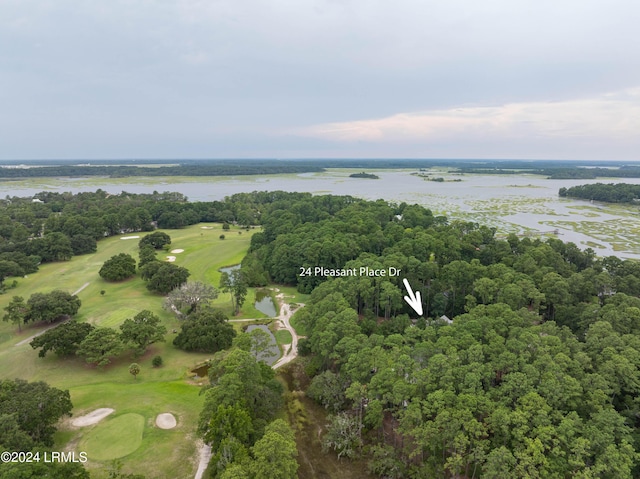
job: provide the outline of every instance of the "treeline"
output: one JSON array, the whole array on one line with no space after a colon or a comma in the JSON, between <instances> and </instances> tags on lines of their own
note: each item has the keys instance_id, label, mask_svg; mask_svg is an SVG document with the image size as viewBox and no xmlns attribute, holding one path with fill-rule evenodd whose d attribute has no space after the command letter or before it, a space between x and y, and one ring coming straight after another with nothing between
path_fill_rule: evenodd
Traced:
<instances>
[{"instance_id":1,"label":"treeline","mask_svg":"<svg viewBox=\"0 0 640 479\"><path fill-rule=\"evenodd\" d=\"M113 178L134 177L183 176L223 176L246 175L291 174L298 173L319 172L326 171L322 168L308 164L288 164L270 163L266 165L236 164L229 163L216 165L202 164L188 164L176 166L141 167L120 165L114 166L100 165L92 166L74 165L42 166L31 168L0 168L0 178L14 179L19 178L48 177L71 177L104 176Z\"/></svg>"},{"instance_id":2,"label":"treeline","mask_svg":"<svg viewBox=\"0 0 640 479\"><path fill-rule=\"evenodd\" d=\"M640 185L620 183L616 184L610 183L611 184L596 183L592 184L579 185L568 188L560 188L559 193L559 197L567 197L614 203L632 203L637 202L640 197Z\"/></svg>"},{"instance_id":3,"label":"treeline","mask_svg":"<svg viewBox=\"0 0 640 479\"><path fill-rule=\"evenodd\" d=\"M17 277L36 272L40 263L69 260L72 256L96 252L97 240L110 236L164 228L175 229L202 222L234 223L244 227L260 224L262 213L268 209L268 205L284 198L294 199L306 194L290 194L281 192L237 194L222 201L189 203L184 195L170 192L146 194L135 194L124 192L118 195L111 195L104 191L98 190L94 192L74 194L66 193L40 192L32 198L8 197L0 201L0 290L6 277Z\"/></svg>"},{"instance_id":4,"label":"treeline","mask_svg":"<svg viewBox=\"0 0 640 479\"><path fill-rule=\"evenodd\" d=\"M367 457L371 472L382 477L472 477L495 478L638 477L640 366L640 264L611 257L597 259L592 249L582 251L572 243L509 236L506 240L495 239L494 230L472 223L450 222L417 205L357 201L342 197L314 197L290 202L263 214L264 231L253 236L250 256L254 269L260 268L274 280L298 285L299 290L312 293L306 307L296 313L310 334L298 344L306 356L303 370L313 378L306 392L332 413L322 439L325 448L343 457ZM353 276L330 279L300 275L300 266L336 268L402 269L400 277ZM403 278L422 294L426 314L416 320L403 299Z\"/></svg>"},{"instance_id":5,"label":"treeline","mask_svg":"<svg viewBox=\"0 0 640 479\"><path fill-rule=\"evenodd\" d=\"M480 167L462 167L452 171L457 173L476 174L502 174L506 175L521 174L534 174L546 176L550 179L594 179L603 177L620 178L640 178L640 167L634 166L621 166L620 168L594 167L587 168L578 166L574 167L558 166L539 168L534 168L529 165L523 166L511 165L510 169L499 166L495 166L479 168Z\"/></svg>"}]
</instances>

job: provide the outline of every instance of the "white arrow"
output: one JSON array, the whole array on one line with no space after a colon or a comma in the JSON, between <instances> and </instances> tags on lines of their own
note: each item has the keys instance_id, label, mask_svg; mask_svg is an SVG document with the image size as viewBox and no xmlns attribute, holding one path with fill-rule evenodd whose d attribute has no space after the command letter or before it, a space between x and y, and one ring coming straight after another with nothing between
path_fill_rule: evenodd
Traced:
<instances>
[{"instance_id":1,"label":"white arrow","mask_svg":"<svg viewBox=\"0 0 640 479\"><path fill-rule=\"evenodd\" d=\"M409 296L404 296L404 299L408 304L419 316L423 316L423 309L421 299L421 295L419 291L415 291L415 295L407 279L404 277L403 282Z\"/></svg>"}]
</instances>

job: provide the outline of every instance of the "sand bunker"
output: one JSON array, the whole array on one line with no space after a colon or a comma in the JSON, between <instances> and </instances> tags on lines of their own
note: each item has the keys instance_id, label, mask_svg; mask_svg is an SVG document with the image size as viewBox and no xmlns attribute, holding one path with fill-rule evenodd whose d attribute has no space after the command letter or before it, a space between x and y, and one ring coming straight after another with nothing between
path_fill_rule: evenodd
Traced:
<instances>
[{"instance_id":1,"label":"sand bunker","mask_svg":"<svg viewBox=\"0 0 640 479\"><path fill-rule=\"evenodd\" d=\"M199 228L204 229L213 229L213 227L209 226L202 226Z\"/></svg>"},{"instance_id":2,"label":"sand bunker","mask_svg":"<svg viewBox=\"0 0 640 479\"><path fill-rule=\"evenodd\" d=\"M177 423L175 417L170 413L161 413L156 418L156 426L162 429L170 429L175 428Z\"/></svg>"},{"instance_id":3,"label":"sand bunker","mask_svg":"<svg viewBox=\"0 0 640 479\"><path fill-rule=\"evenodd\" d=\"M176 259L176 257L174 256L167 256L166 259L167 262L174 262Z\"/></svg>"},{"instance_id":4,"label":"sand bunker","mask_svg":"<svg viewBox=\"0 0 640 479\"><path fill-rule=\"evenodd\" d=\"M138 235L133 235L135 236L129 236L119 238L122 240L137 239L141 237Z\"/></svg>"},{"instance_id":5,"label":"sand bunker","mask_svg":"<svg viewBox=\"0 0 640 479\"><path fill-rule=\"evenodd\" d=\"M184 252L184 249L175 249L170 251L172 252L170 253L177 254Z\"/></svg>"},{"instance_id":6,"label":"sand bunker","mask_svg":"<svg viewBox=\"0 0 640 479\"><path fill-rule=\"evenodd\" d=\"M72 425L76 427L84 427L95 424L99 422L106 417L114 412L115 410L111 408L99 408L83 416L78 417L72 420Z\"/></svg>"}]
</instances>

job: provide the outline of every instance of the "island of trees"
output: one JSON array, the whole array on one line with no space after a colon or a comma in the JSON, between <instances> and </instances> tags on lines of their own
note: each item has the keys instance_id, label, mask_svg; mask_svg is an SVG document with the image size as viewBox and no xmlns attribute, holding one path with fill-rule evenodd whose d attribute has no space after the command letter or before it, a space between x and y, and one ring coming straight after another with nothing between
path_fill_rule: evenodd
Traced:
<instances>
[{"instance_id":1,"label":"island of trees","mask_svg":"<svg viewBox=\"0 0 640 479\"><path fill-rule=\"evenodd\" d=\"M640 198L640 185L620 183L615 184L611 183L607 184L599 183L580 185L568 188L560 188L559 193L559 197L568 197L612 203L636 203Z\"/></svg>"},{"instance_id":2,"label":"island of trees","mask_svg":"<svg viewBox=\"0 0 640 479\"><path fill-rule=\"evenodd\" d=\"M357 173L353 173L348 176L351 178L356 178L375 179L379 179L379 176L375 175L376 174L367 173L363 171L364 172Z\"/></svg>"}]
</instances>

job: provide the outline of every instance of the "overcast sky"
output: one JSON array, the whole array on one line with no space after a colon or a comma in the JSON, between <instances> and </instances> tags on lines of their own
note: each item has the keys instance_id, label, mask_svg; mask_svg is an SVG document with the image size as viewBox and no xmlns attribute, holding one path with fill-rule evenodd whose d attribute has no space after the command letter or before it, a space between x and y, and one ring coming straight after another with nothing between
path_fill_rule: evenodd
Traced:
<instances>
[{"instance_id":1,"label":"overcast sky","mask_svg":"<svg viewBox=\"0 0 640 479\"><path fill-rule=\"evenodd\" d=\"M634 0L141 0L0 0L0 159L61 158L336 158L344 157L587 159L640 160L640 2Z\"/></svg>"}]
</instances>

